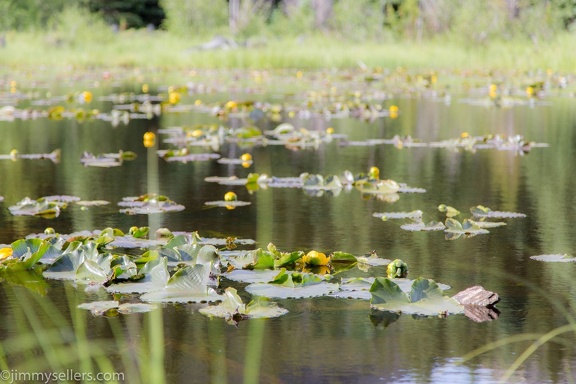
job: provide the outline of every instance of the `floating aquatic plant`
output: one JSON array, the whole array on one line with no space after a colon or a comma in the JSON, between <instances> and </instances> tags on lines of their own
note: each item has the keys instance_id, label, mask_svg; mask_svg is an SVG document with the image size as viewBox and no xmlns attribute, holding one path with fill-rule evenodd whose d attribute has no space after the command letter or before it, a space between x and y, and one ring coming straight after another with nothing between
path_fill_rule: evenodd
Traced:
<instances>
[{"instance_id":1,"label":"floating aquatic plant","mask_svg":"<svg viewBox=\"0 0 576 384\"><path fill-rule=\"evenodd\" d=\"M408 265L400 259L397 259L388 264L386 271L389 278L405 278L408 274Z\"/></svg>"},{"instance_id":2,"label":"floating aquatic plant","mask_svg":"<svg viewBox=\"0 0 576 384\"><path fill-rule=\"evenodd\" d=\"M119 314L126 314L148 312L157 308L157 306L144 303L123 303L121 304L117 301L97 301L78 305L78 308L88 310L95 316L102 316L111 317L116 316Z\"/></svg>"},{"instance_id":3,"label":"floating aquatic plant","mask_svg":"<svg viewBox=\"0 0 576 384\"><path fill-rule=\"evenodd\" d=\"M131 215L136 214L144 214L159 213L181 211L186 208L182 205L178 204L168 198L167 196L155 194L144 194L144 195L133 197L127 197L123 198L123 201L118 203L119 206L128 207L119 211Z\"/></svg>"},{"instance_id":4,"label":"floating aquatic plant","mask_svg":"<svg viewBox=\"0 0 576 384\"><path fill-rule=\"evenodd\" d=\"M446 217L451 218L456 216L460 214L460 211L459 211L453 207L445 205L446 204L441 204L438 206L438 210L446 214Z\"/></svg>"},{"instance_id":5,"label":"floating aquatic plant","mask_svg":"<svg viewBox=\"0 0 576 384\"><path fill-rule=\"evenodd\" d=\"M135 159L137 155L133 152L129 151L122 151L122 150L117 153L106 153L102 154L94 155L88 152L84 152L80 160L84 166L99 167L114 167L122 165L123 161L127 160L131 160Z\"/></svg>"},{"instance_id":6,"label":"floating aquatic plant","mask_svg":"<svg viewBox=\"0 0 576 384\"><path fill-rule=\"evenodd\" d=\"M186 266L177 270L169 279L165 285L164 289L147 293L141 296L141 300L149 302L159 302L192 303L222 301L223 297L217 293L214 289L208 286L211 268L210 265L197 264L190 266Z\"/></svg>"},{"instance_id":7,"label":"floating aquatic plant","mask_svg":"<svg viewBox=\"0 0 576 384\"><path fill-rule=\"evenodd\" d=\"M424 213L420 210L413 210L415 211L407 212L389 212L377 213L373 213L373 217L380 218L384 221L390 220L393 219L421 219L423 214Z\"/></svg>"},{"instance_id":8,"label":"floating aquatic plant","mask_svg":"<svg viewBox=\"0 0 576 384\"><path fill-rule=\"evenodd\" d=\"M46 159L50 160L55 163L59 163L61 158L61 149L56 149L50 153L38 154L23 154L19 153L15 148L7 155L0 155L0 160L10 160L15 161L19 159L32 159L30 160Z\"/></svg>"},{"instance_id":9,"label":"floating aquatic plant","mask_svg":"<svg viewBox=\"0 0 576 384\"><path fill-rule=\"evenodd\" d=\"M447 218L445 222L446 230L446 239L451 240L457 239L461 236L468 237L472 237L476 235L490 233L485 229L480 227L467 219L465 219L462 223L456 220L451 218Z\"/></svg>"},{"instance_id":10,"label":"floating aquatic plant","mask_svg":"<svg viewBox=\"0 0 576 384\"><path fill-rule=\"evenodd\" d=\"M566 254L542 254L544 255L530 256L530 259L546 262L576 262L576 257Z\"/></svg>"},{"instance_id":11,"label":"floating aquatic plant","mask_svg":"<svg viewBox=\"0 0 576 384\"><path fill-rule=\"evenodd\" d=\"M259 296L263 296L273 298L306 298L327 295L338 290L338 284L327 282L317 275L309 273L292 272L282 269L270 283L254 283L247 286L246 289L249 293Z\"/></svg>"},{"instance_id":12,"label":"floating aquatic plant","mask_svg":"<svg viewBox=\"0 0 576 384\"><path fill-rule=\"evenodd\" d=\"M222 317L229 323L236 325L239 321L252 318L270 318L282 316L288 312L286 309L278 307L276 303L270 301L263 297L258 297L245 305L234 287L229 287L225 289L223 302L218 305L205 307L200 309L200 313L210 316Z\"/></svg>"},{"instance_id":13,"label":"floating aquatic plant","mask_svg":"<svg viewBox=\"0 0 576 384\"><path fill-rule=\"evenodd\" d=\"M411 287L410 293L405 293L398 285L388 278L376 277L370 289L371 297L370 304L372 308L383 311L391 311L400 313L424 315L425 316L434 316L464 313L464 308L457 300L443 295L442 291L439 287L433 280L422 278L415 279Z\"/></svg>"},{"instance_id":14,"label":"floating aquatic plant","mask_svg":"<svg viewBox=\"0 0 576 384\"><path fill-rule=\"evenodd\" d=\"M487 207L480 205L469 208L473 216L480 218L523 218L527 216L522 213L511 212L499 211L494 211Z\"/></svg>"},{"instance_id":15,"label":"floating aquatic plant","mask_svg":"<svg viewBox=\"0 0 576 384\"><path fill-rule=\"evenodd\" d=\"M47 218L53 218L58 217L62 209L66 209L68 202L81 200L79 198L63 196L47 196L34 200L26 197L12 206L8 208L11 213L16 216L24 215L31 216L37 216Z\"/></svg>"},{"instance_id":16,"label":"floating aquatic plant","mask_svg":"<svg viewBox=\"0 0 576 384\"><path fill-rule=\"evenodd\" d=\"M401 225L402 229L410 231L444 231L447 227L441 222L436 221L432 221L425 223L421 220L416 220L411 223Z\"/></svg>"}]
</instances>

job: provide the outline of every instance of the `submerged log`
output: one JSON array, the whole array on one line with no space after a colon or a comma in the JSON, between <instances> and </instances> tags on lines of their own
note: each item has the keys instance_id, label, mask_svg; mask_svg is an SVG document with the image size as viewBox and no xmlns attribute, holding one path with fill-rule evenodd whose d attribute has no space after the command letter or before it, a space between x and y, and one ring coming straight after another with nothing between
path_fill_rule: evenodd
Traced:
<instances>
[{"instance_id":1,"label":"submerged log","mask_svg":"<svg viewBox=\"0 0 576 384\"><path fill-rule=\"evenodd\" d=\"M453 296L461 305L466 306L472 305L476 306L487 307L495 305L500 299L497 293L485 290L482 286L474 286L460 292Z\"/></svg>"}]
</instances>

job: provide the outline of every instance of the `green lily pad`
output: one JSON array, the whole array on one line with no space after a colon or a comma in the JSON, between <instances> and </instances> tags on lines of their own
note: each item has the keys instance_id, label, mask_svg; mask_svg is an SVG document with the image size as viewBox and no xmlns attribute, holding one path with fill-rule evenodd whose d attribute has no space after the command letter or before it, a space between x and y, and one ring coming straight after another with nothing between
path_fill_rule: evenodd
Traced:
<instances>
[{"instance_id":1,"label":"green lily pad","mask_svg":"<svg viewBox=\"0 0 576 384\"><path fill-rule=\"evenodd\" d=\"M267 269L263 270L254 270L236 269L224 275L227 279L234 281L246 283L266 283L274 279L274 277L278 274L278 270L271 270Z\"/></svg>"},{"instance_id":2,"label":"green lily pad","mask_svg":"<svg viewBox=\"0 0 576 384\"><path fill-rule=\"evenodd\" d=\"M120 210L121 213L125 213L130 215L139 214L149 214L171 212L181 211L185 209L184 206L176 203L165 196L152 194L148 194L136 197L125 197L122 202L119 202L118 205L124 207L129 207Z\"/></svg>"},{"instance_id":3,"label":"green lily pad","mask_svg":"<svg viewBox=\"0 0 576 384\"><path fill-rule=\"evenodd\" d=\"M485 234L490 233L485 229L481 228L473 223L466 219L461 223L456 220L451 218L447 218L445 222L446 229L445 232L460 235L472 236L480 234Z\"/></svg>"},{"instance_id":4,"label":"green lily pad","mask_svg":"<svg viewBox=\"0 0 576 384\"><path fill-rule=\"evenodd\" d=\"M277 275L273 281L269 283L254 283L247 286L246 291L254 295L275 298L307 298L327 295L339 290L339 285L334 283L329 283L325 281L319 276L313 274L292 272L283 269Z\"/></svg>"},{"instance_id":5,"label":"green lily pad","mask_svg":"<svg viewBox=\"0 0 576 384\"><path fill-rule=\"evenodd\" d=\"M191 303L220 301L224 298L218 294L212 288L208 287L209 277L211 267L208 265L197 264L192 266L187 266L178 270L175 274L171 276L164 288L161 290L147 293L141 296L141 300L149 302L168 302Z\"/></svg>"},{"instance_id":6,"label":"green lily pad","mask_svg":"<svg viewBox=\"0 0 576 384\"><path fill-rule=\"evenodd\" d=\"M200 313L207 315L225 318L229 322L235 324L240 320L252 318L270 318L282 316L288 312L287 310L277 306L277 304L269 301L263 297L259 297L245 305L237 293L236 289L229 287L225 290L223 302L216 306L209 306L200 309Z\"/></svg>"},{"instance_id":7,"label":"green lily pad","mask_svg":"<svg viewBox=\"0 0 576 384\"><path fill-rule=\"evenodd\" d=\"M387 278L377 277L370 289L372 296L370 304L372 308L384 311L389 311L428 316L454 314L464 313L464 307L454 299L443 295L442 291L434 281L429 279L419 278L412 283L410 293L406 293L394 282Z\"/></svg>"},{"instance_id":8,"label":"green lily pad","mask_svg":"<svg viewBox=\"0 0 576 384\"><path fill-rule=\"evenodd\" d=\"M164 289L170 277L167 267L167 258L160 258L155 260L150 261L143 266L139 272L139 274L144 275L144 277L136 281L123 282L107 286L106 290L113 293L145 293Z\"/></svg>"}]
</instances>

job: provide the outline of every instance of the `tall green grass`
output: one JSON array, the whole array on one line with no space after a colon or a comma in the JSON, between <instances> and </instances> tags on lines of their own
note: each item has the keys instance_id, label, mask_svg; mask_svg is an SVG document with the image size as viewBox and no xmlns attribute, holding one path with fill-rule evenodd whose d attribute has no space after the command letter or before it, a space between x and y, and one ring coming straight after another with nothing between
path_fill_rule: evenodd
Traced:
<instances>
[{"instance_id":1,"label":"tall green grass","mask_svg":"<svg viewBox=\"0 0 576 384\"><path fill-rule=\"evenodd\" d=\"M527 40L519 39L506 41L500 40L485 44L468 45L454 37L445 36L418 42L407 40L402 41L349 43L323 36L311 36L303 39L291 38L264 39L252 47L223 50L201 51L193 48L206 40L190 40L161 31L150 32L130 30L114 34L97 28L92 34L87 26L78 27L49 33L23 32L6 34L6 46L0 49L3 59L0 68L3 72L17 70L36 71L40 68L65 70L76 69L93 69L132 68L173 70L198 68L221 69L281 69L351 68L361 66L391 68L401 67L417 70L490 70L525 71L550 68L556 71L576 72L576 52L573 48L574 36L567 33L558 35L551 41L537 45Z\"/></svg>"},{"instance_id":2,"label":"tall green grass","mask_svg":"<svg viewBox=\"0 0 576 384\"><path fill-rule=\"evenodd\" d=\"M160 309L142 315L144 324L131 324L138 326L137 332L131 332L128 324L123 324L123 318L99 319L98 330L92 329L94 322L89 322L90 312L76 308L80 297L71 286L65 285L64 289L70 312L66 313L52 300L20 287L4 286L8 298L13 302L3 318L9 337L4 336L0 350L0 369L11 372L14 379L23 378L25 374L34 372L55 373L73 372L91 374L95 377L97 373L121 373L120 380L112 379L110 383L124 382L135 383L165 383L164 360L164 334L162 313ZM108 337L93 336L98 333L112 335ZM103 322L110 328L101 327Z\"/></svg>"}]
</instances>

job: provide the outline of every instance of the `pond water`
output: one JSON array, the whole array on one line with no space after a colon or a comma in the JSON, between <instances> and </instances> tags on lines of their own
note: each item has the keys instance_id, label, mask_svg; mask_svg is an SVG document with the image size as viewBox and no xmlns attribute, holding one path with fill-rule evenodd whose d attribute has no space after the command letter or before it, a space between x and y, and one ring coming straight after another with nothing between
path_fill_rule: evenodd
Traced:
<instances>
[{"instance_id":1,"label":"pond water","mask_svg":"<svg viewBox=\"0 0 576 384\"><path fill-rule=\"evenodd\" d=\"M0 209L0 243L6 244L51 226L60 234L113 227L126 231L133 226L166 227L173 231L198 231L202 237L253 239L263 249L270 241L283 251L345 251L359 256L375 251L380 258L401 259L409 265L409 278L422 276L451 286L449 296L476 284L499 294L499 318L479 323L459 314L445 317L391 316L371 309L368 301L327 297L273 300L290 312L278 318L241 321L236 327L197 312L204 304L164 305L160 311L163 333L165 381L170 382L258 382L285 383L460 382L489 383L499 381L537 337L574 321L574 265L570 263L546 263L530 259L532 255L572 253L576 247L574 232L576 180L573 176L576 142L576 101L565 92L549 90L542 101L504 108L466 103L465 97L486 100L488 96L453 88L451 101L425 89L420 92L385 91L386 98L372 103L400 108L397 118L386 116L373 119L282 116L282 121L258 120L255 124L263 130L275 128L281 121L322 133L329 127L346 138L320 143L316 148L290 149L283 145L224 144L215 152L234 159L249 152L255 162L249 168L209 161L170 162L158 156L156 150L172 148L159 129L210 123L238 127L248 124L240 118L219 119L213 112L196 109L166 112L151 119L135 119L115 126L103 120L78 121L72 118L0 121L0 153L49 153L60 147L61 160L0 160ZM48 280L46 297L20 286L2 283L0 337L5 341L31 334L41 341L30 352L3 350L9 365L23 355L35 359L46 354L41 335L60 326L56 339L71 343L78 331L113 358L116 371L127 370L125 356L136 356L152 342L145 328L158 319L151 313L124 315L111 318L89 316L74 304L112 298L103 291L88 291L69 282ZM380 169L380 177L427 190L423 193L400 193L396 202L363 195L356 189L313 196L298 188L263 188L251 193L243 186L227 186L203 181L207 176L245 176L251 172L278 177L296 177L305 172L324 175L367 172L373 165ZM459 221L469 216L469 208L480 204L501 211L525 213L525 218L501 219L508 225L489 229L489 234L446 241L444 232L415 232L402 230L403 220L381 221L373 213L423 211L425 222L446 219L437 208L440 203L460 209ZM536 349L511 376L511 382L572 382L576 365L573 328ZM462 137L464 131L471 136L522 135L529 141L550 144L521 155L518 151L489 149L475 150L385 145L345 145L349 142L409 135L426 143ZM215 87L208 93L200 93L197 87L182 95L181 105L254 99L289 104L306 98L299 90L282 93L279 86L260 84L257 89ZM84 209L71 203L56 219L12 215L7 208L27 196L34 199L52 195L74 195L86 200L107 200L112 204ZM160 193L185 206L184 211L145 215L120 214L117 203L125 197L151 192ZM83 152L112 153L120 150L136 152L138 158L113 168L85 167L80 161ZM116 85L104 84L92 90L95 99L90 107L109 112L113 104L98 97L140 88L129 81ZM228 190L252 205L232 209L204 206L205 201L221 200ZM461 357L478 348L501 340L502 344L459 365ZM35 101L44 99L46 88L30 99L23 97L16 106L43 109ZM351 269L349 276L384 276L384 267L374 267L365 272ZM156 146L145 148L141 139L146 131L156 132ZM222 278L220 287L234 286L246 300L245 285ZM83 90L79 84L69 89L53 87L52 96ZM41 308L32 319L22 306ZM55 366L79 368L73 360ZM202 154L213 150L193 147L189 151ZM309 86L331 88L319 80ZM85 325L76 321L85 315ZM46 310L42 302L54 305Z\"/></svg>"}]
</instances>

